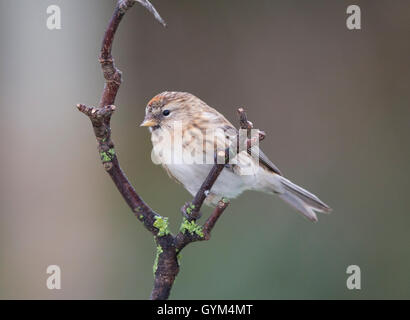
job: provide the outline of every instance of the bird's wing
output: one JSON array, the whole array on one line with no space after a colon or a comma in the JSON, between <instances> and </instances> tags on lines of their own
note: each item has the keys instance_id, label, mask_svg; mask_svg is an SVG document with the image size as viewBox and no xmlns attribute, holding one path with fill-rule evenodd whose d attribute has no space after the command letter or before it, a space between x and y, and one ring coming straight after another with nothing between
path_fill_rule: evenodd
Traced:
<instances>
[{"instance_id":1,"label":"bird's wing","mask_svg":"<svg viewBox=\"0 0 410 320\"><path fill-rule=\"evenodd\" d=\"M282 174L280 170L276 167L262 151L262 150L259 149L259 160L260 164L261 164L270 171L271 171L281 176L282 176Z\"/></svg>"},{"instance_id":2,"label":"bird's wing","mask_svg":"<svg viewBox=\"0 0 410 320\"><path fill-rule=\"evenodd\" d=\"M265 155L261 149L259 149L259 162L264 168L281 176L283 175L276 165ZM225 118L221 115L223 117L224 121L224 126L220 126L225 130L229 129L233 130L237 132L237 129Z\"/></svg>"}]
</instances>

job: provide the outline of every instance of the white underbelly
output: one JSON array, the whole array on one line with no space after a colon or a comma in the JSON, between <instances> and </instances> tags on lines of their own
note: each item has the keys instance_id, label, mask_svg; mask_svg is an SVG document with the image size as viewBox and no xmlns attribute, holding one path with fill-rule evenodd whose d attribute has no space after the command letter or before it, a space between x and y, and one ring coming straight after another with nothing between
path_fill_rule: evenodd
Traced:
<instances>
[{"instance_id":1,"label":"white underbelly","mask_svg":"<svg viewBox=\"0 0 410 320\"><path fill-rule=\"evenodd\" d=\"M168 169L175 178L180 181L191 194L195 195L208 175L213 165L201 164L167 164ZM244 191L253 187L247 183L250 177L240 176L232 172L231 170L224 168L211 190L211 193L229 198L234 198Z\"/></svg>"}]
</instances>

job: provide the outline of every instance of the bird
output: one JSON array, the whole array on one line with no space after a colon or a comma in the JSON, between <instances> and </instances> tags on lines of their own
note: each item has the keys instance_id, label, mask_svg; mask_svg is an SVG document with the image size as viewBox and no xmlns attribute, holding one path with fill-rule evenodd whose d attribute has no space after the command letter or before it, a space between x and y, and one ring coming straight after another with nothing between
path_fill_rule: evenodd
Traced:
<instances>
[{"instance_id":1,"label":"bird","mask_svg":"<svg viewBox=\"0 0 410 320\"><path fill-rule=\"evenodd\" d=\"M148 103L145 110L145 117L140 126L147 127L151 133L151 139L153 147L151 154L153 162L161 164L170 177L181 184L194 196L197 192L208 175L215 161L215 154L217 146L232 146L232 136L238 137L238 130L219 112L194 95L187 92L165 91L154 96ZM282 173L258 147L257 157L253 156L246 149L238 152L231 163L226 164L218 178L212 187L208 192L204 203L209 206L216 206L219 200L224 197L230 199L235 198L248 189L276 195L308 219L314 222L319 221L315 212L329 213L332 209L315 195L285 178Z\"/></svg>"}]
</instances>

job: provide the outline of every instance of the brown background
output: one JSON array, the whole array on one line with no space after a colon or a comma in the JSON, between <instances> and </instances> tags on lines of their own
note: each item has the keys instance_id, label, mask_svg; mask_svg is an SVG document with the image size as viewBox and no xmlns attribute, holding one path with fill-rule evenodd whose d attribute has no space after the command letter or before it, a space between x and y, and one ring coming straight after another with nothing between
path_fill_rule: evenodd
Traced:
<instances>
[{"instance_id":1,"label":"brown background","mask_svg":"<svg viewBox=\"0 0 410 320\"><path fill-rule=\"evenodd\" d=\"M180 220L179 208L191 196L149 160L151 147L148 131L136 125L142 121L146 102L155 94L164 90L190 91L234 120L236 107L245 105L251 120L268 134L263 146L265 152L289 178L316 193L335 209L331 216L319 216L319 223L311 224L274 197L248 192L234 202L215 228L211 242L194 244L184 250L181 269L171 296L175 299L244 298L254 299L295 298L410 298L409 206L410 84L410 1L355 1L362 9L362 31L348 31L345 24L347 7L352 1L311 1L155 0L155 4L170 27L163 29L141 6L135 6L121 25L115 45L114 56L124 76L112 125L118 154L123 167L139 193L152 207L170 218L172 230L176 231ZM94 137L87 119L74 108L77 103L97 104L103 83L97 58L101 37L116 1L100 0L44 1L0 0L0 131L1 135L0 198L0 298L47 298L144 299L149 296L155 247L152 237L134 218L100 165ZM63 30L51 31L46 28L46 7L52 4L61 5ZM349 291L346 287L346 267L352 264L360 265L362 272L362 291ZM46 266L58 264L62 270L62 290L53 292L46 288Z\"/></svg>"}]
</instances>

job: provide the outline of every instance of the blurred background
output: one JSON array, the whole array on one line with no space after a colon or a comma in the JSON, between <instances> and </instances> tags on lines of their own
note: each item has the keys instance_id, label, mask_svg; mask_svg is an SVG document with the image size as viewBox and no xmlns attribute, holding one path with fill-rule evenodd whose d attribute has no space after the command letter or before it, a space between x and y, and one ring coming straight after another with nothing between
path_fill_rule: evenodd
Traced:
<instances>
[{"instance_id":1,"label":"blurred background","mask_svg":"<svg viewBox=\"0 0 410 320\"><path fill-rule=\"evenodd\" d=\"M127 15L118 32L113 53L125 79L116 102L118 109L112 120L113 137L122 167L140 195L158 212L169 217L172 230L177 232L181 218L179 208L191 196L150 159L151 144L148 131L137 126L143 119L145 106L151 97L164 90L188 91L198 96L236 123L236 108L244 105L252 122L267 133L263 150L288 178L317 194L335 210L331 215L320 215L317 225L307 221L276 197L249 192L234 201L215 227L211 241L192 244L183 251L181 268L170 299L410 299L410 196L410 62L410 1L354 1L362 9L362 31L349 31L346 27L346 9L353 1L238 0L153 0L154 4L168 24L166 30L143 8L137 4ZM88 119L74 108L77 103L97 105L103 86L103 79L97 59L102 36L115 4L115 0L13 0L0 0L0 132L1 136L0 197L0 299L148 299L153 282L152 268L155 252L154 239L134 217L100 164L94 136ZM53 3L61 7L62 29L51 31L46 27L46 8ZM59 264L62 272L62 290L49 290L46 286L46 267ZM362 273L362 289L350 291L346 286L348 265L359 265Z\"/></svg>"}]
</instances>

